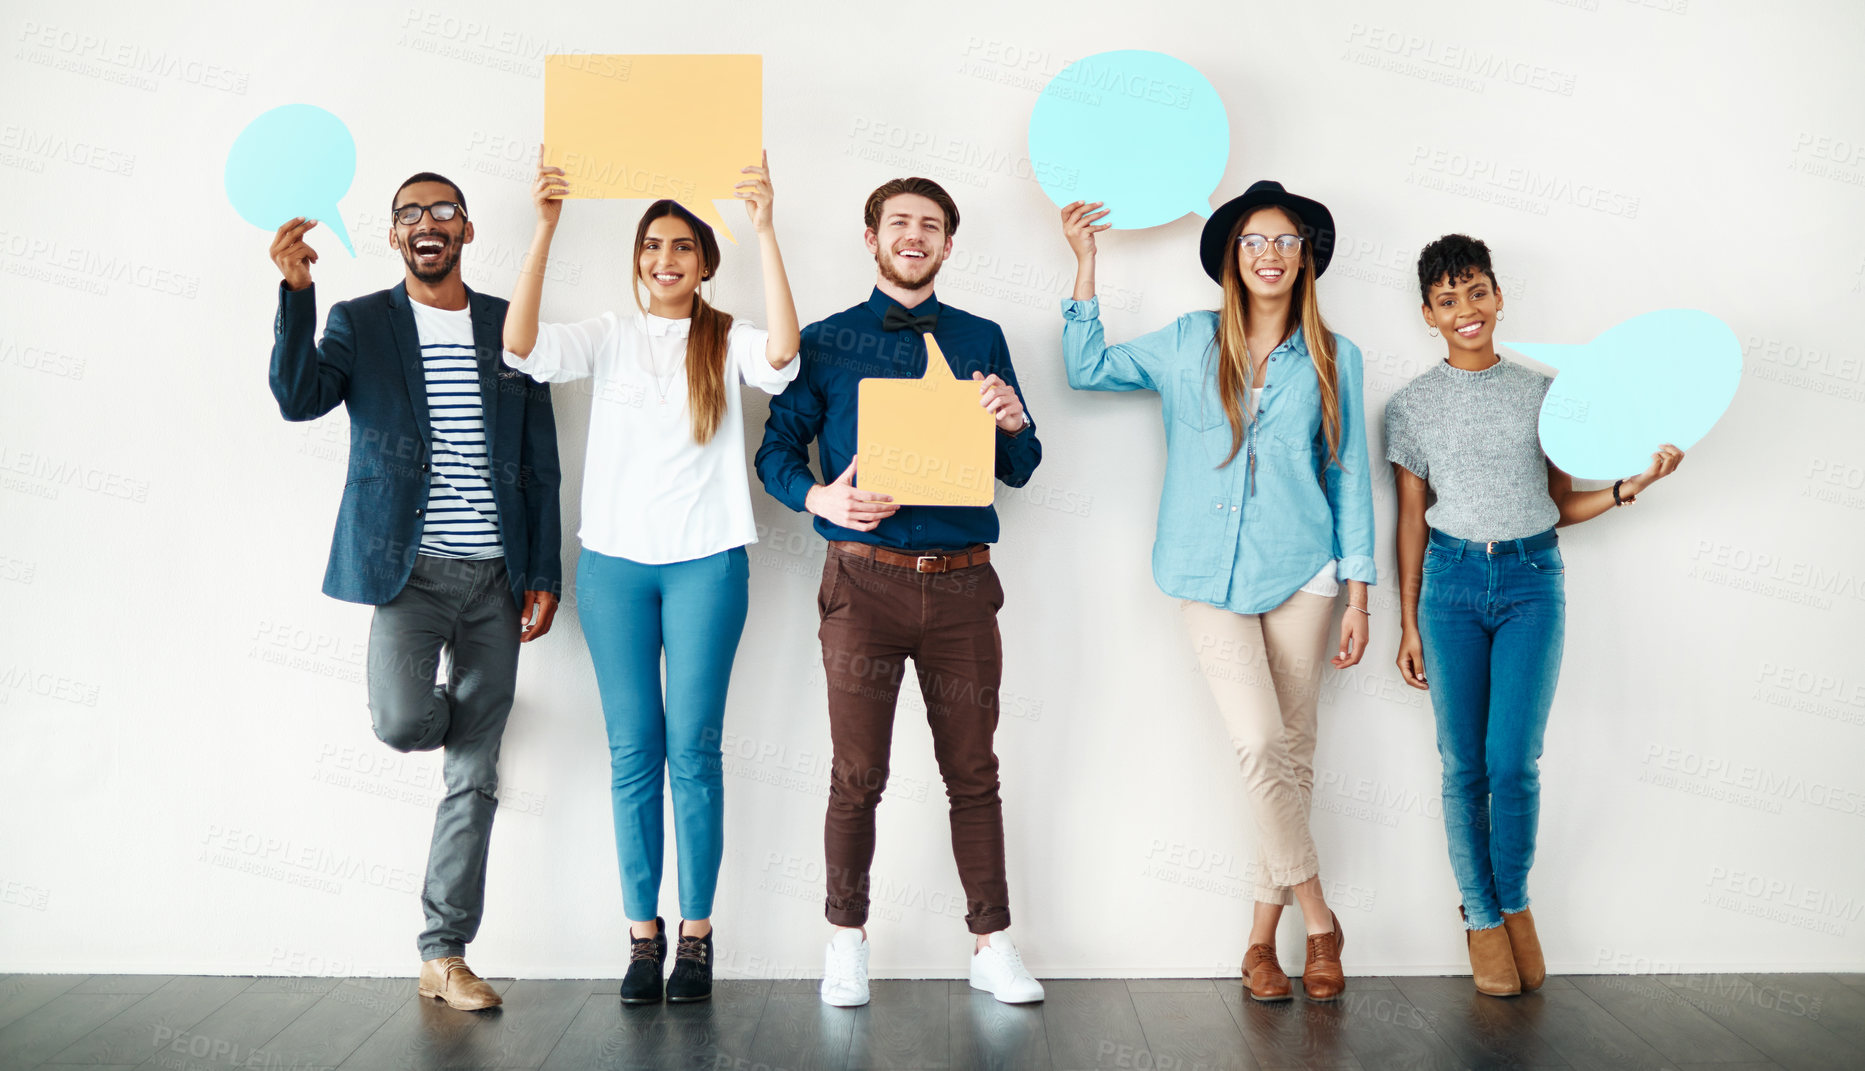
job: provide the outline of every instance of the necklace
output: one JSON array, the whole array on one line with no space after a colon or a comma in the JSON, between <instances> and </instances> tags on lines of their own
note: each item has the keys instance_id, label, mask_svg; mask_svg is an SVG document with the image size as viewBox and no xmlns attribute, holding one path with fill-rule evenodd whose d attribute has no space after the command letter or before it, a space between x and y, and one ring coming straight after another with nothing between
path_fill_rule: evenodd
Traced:
<instances>
[{"instance_id":1,"label":"necklace","mask_svg":"<svg viewBox=\"0 0 1865 1071\"><path fill-rule=\"evenodd\" d=\"M684 358L684 345L676 359L670 362L670 368L664 375L659 366L659 359L653 344L653 337L647 326L647 322L644 317L640 323L650 372L654 377L659 406L667 406L673 378L677 375L680 365L680 358Z\"/></svg>"}]
</instances>

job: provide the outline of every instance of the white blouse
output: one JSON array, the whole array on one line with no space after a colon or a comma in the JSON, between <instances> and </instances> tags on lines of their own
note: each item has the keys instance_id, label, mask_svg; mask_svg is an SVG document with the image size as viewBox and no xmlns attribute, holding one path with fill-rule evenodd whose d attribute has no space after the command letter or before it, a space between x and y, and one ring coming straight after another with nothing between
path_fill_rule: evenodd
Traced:
<instances>
[{"instance_id":1,"label":"white blouse","mask_svg":"<svg viewBox=\"0 0 1865 1071\"><path fill-rule=\"evenodd\" d=\"M712 439L702 447L693 438L685 369L685 344L691 320L609 313L574 324L540 324L537 342L527 358L505 350L504 362L542 382L557 383L595 377L582 496L581 544L596 552L650 565L693 560L757 541L744 454L743 402L737 384L748 384L775 396L798 376L799 358L777 371L765 356L768 332L736 319L727 336L726 410Z\"/></svg>"}]
</instances>

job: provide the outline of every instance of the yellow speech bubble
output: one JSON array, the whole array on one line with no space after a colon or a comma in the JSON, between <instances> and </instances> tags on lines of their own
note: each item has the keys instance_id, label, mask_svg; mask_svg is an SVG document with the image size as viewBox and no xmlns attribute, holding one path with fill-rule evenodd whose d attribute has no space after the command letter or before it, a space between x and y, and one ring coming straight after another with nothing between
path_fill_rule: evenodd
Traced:
<instances>
[{"instance_id":1,"label":"yellow speech bubble","mask_svg":"<svg viewBox=\"0 0 1865 1071\"><path fill-rule=\"evenodd\" d=\"M762 152L762 57L758 55L620 55L559 54L545 56L545 162L564 169L571 198L673 199L735 243L712 201L732 197L743 167L758 163Z\"/></svg>"},{"instance_id":2,"label":"yellow speech bubble","mask_svg":"<svg viewBox=\"0 0 1865 1071\"><path fill-rule=\"evenodd\" d=\"M995 421L981 404L977 382L955 378L938 344L929 333L924 335L928 356L925 376L915 379L870 377L858 383L857 486L864 490L890 495L897 505L983 506L992 504L995 484Z\"/></svg>"}]
</instances>

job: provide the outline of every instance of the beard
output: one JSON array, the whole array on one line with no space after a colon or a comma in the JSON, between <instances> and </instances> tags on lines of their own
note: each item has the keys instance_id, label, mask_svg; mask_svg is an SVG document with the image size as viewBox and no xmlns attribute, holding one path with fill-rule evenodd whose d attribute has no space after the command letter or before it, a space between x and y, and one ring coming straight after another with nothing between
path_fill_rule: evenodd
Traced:
<instances>
[{"instance_id":1,"label":"beard","mask_svg":"<svg viewBox=\"0 0 1865 1071\"><path fill-rule=\"evenodd\" d=\"M927 259L920 264L924 266L924 273L914 278L902 272L895 264L898 255L883 247L877 247L875 257L879 272L884 279L893 284L909 290L921 289L931 284L943 263L943 258L931 251L927 251Z\"/></svg>"},{"instance_id":2,"label":"beard","mask_svg":"<svg viewBox=\"0 0 1865 1071\"><path fill-rule=\"evenodd\" d=\"M441 257L432 267L423 266L414 255L412 238L402 245L402 256L409 271L420 281L430 285L442 281L458 267L462 246L450 236L428 234L421 237L440 237L446 244Z\"/></svg>"}]
</instances>

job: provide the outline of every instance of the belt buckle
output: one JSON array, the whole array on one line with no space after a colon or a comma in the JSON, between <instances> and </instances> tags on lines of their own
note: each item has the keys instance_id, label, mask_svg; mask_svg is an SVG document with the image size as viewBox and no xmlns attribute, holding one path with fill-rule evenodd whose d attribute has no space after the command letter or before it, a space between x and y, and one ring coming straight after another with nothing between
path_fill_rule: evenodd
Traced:
<instances>
[{"instance_id":1,"label":"belt buckle","mask_svg":"<svg viewBox=\"0 0 1865 1071\"><path fill-rule=\"evenodd\" d=\"M927 563L943 563L943 556L935 555L919 555L916 561L916 573L929 573L944 572L943 567L935 568L929 568Z\"/></svg>"},{"instance_id":2,"label":"belt buckle","mask_svg":"<svg viewBox=\"0 0 1865 1071\"><path fill-rule=\"evenodd\" d=\"M1499 541L1493 540L1487 542L1486 553L1493 556L1495 552L1494 548Z\"/></svg>"}]
</instances>

